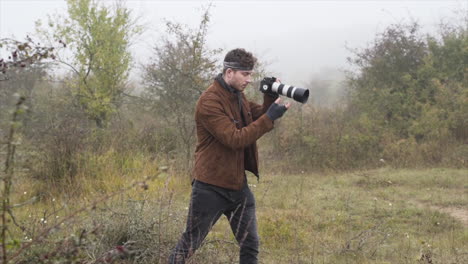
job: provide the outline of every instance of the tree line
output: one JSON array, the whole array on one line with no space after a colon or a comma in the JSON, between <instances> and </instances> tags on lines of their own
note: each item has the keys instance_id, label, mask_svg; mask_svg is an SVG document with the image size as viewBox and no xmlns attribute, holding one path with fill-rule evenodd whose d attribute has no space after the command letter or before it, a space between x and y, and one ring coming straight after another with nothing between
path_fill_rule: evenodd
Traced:
<instances>
[{"instance_id":1,"label":"tree line","mask_svg":"<svg viewBox=\"0 0 468 264\"><path fill-rule=\"evenodd\" d=\"M7 50L11 56L2 59L0 89L0 136L6 136L15 102L14 96L18 94L26 99L18 137L21 141L19 165L27 169L29 175L39 179L73 179L74 175L86 169L89 176L97 173L90 165L89 159L112 149L121 155L146 154L183 174L189 174L195 141L194 106L199 96L221 69L216 57L224 51L207 45L210 16L209 9L205 10L197 27L191 28L176 22L166 22L166 33L154 47L150 62L142 67L142 83L129 81L129 73L136 63L130 52L131 43L142 34L143 28L123 4L103 5L91 0L68 0L67 13L37 24L36 37L42 44L28 37L27 41L14 41L3 39L1 48ZM468 24L465 16L459 23L441 25L438 35L424 35L416 22L391 25L375 36L373 43L366 47L352 50L348 61L354 70L344 73L345 78L332 82L310 80L311 103L291 108L285 118L275 124L276 129L260 140L263 170L336 170L377 167L382 165L399 167L436 166L466 167L468 154L467 138L468 106L467 70L468 60ZM247 93L253 99L261 99L257 90L259 80L269 73L267 64L261 62L256 70L255 82ZM336 90L337 85L343 91L340 101L325 104L327 91Z\"/></svg>"}]
</instances>

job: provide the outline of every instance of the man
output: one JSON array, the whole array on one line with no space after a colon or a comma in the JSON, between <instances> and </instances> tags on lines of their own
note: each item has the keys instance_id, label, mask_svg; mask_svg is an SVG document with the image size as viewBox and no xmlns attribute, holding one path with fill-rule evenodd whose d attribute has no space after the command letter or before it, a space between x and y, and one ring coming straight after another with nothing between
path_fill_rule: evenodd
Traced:
<instances>
[{"instance_id":1,"label":"man","mask_svg":"<svg viewBox=\"0 0 468 264\"><path fill-rule=\"evenodd\" d=\"M242 49L234 49L225 55L223 73L218 75L214 81L200 97L197 103L195 115L197 134L197 146L195 152L195 164L193 173L192 192L186 229L169 258L169 263L184 263L195 251L199 247L211 228L223 213L226 216L240 248L240 263L245 264L257 263L258 247L259 243L255 210L255 202L254 197L248 186L245 171L250 171L258 177L258 156L256 142L261 136L273 129L273 121L281 117L291 105L282 105L277 95L264 94L263 106L248 101L243 93L244 90L251 81L253 68L257 59L249 52Z\"/></svg>"}]
</instances>

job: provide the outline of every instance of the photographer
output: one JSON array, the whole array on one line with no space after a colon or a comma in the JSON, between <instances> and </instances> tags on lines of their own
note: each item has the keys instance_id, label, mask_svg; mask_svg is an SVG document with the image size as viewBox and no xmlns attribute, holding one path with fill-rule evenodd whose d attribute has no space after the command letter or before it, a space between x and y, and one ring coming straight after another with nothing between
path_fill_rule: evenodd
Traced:
<instances>
[{"instance_id":1,"label":"photographer","mask_svg":"<svg viewBox=\"0 0 468 264\"><path fill-rule=\"evenodd\" d=\"M247 264L257 263L258 248L259 244L254 197L248 186L245 170L250 171L258 177L258 156L256 142L261 136L273 129L273 121L281 117L289 108L291 104L282 105L277 95L265 93L263 105L256 104L247 100L243 92L246 87L250 84L256 59L251 53L241 49L234 49L225 55L223 73L218 75L214 81L200 97L197 103L195 116L197 136L197 144L195 152L195 163L193 175L191 200L185 230L169 258L169 263L184 263L198 248L212 227L223 213L226 216L240 248L240 263Z\"/></svg>"}]
</instances>

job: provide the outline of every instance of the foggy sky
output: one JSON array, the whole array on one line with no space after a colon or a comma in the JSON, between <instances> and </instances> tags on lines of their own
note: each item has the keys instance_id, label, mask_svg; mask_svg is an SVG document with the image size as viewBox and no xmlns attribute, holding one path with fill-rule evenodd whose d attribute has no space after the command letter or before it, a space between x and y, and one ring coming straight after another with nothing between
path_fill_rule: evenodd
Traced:
<instances>
[{"instance_id":1,"label":"foggy sky","mask_svg":"<svg viewBox=\"0 0 468 264\"><path fill-rule=\"evenodd\" d=\"M346 1L212 1L211 20L209 30L208 43L211 48L222 48L226 51L234 48L241 47L253 52L260 60L268 62L271 70L285 82L292 84L302 84L323 68L347 68L346 58L352 54L345 48L363 48L375 38L376 33L381 32L389 25L414 20L418 21L423 27L424 32L436 32L437 26L443 18L453 17L456 10L467 10L468 1ZM211 2L203 1L173 1L127 0L127 5L146 27L146 31L136 42L132 49L137 64L147 62L152 55L152 48L165 32L163 19L187 24L195 29L199 23L204 9ZM34 35L34 22L39 19L47 22L47 14L66 13L66 2L61 0L0 0L0 37L15 37L22 40L27 34Z\"/></svg>"}]
</instances>

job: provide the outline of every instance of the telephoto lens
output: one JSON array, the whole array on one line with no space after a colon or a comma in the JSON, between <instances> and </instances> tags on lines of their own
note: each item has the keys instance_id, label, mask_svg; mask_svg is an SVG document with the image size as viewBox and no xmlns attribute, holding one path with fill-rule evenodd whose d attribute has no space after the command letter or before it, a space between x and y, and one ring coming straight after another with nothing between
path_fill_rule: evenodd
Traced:
<instances>
[{"instance_id":1,"label":"telephoto lens","mask_svg":"<svg viewBox=\"0 0 468 264\"><path fill-rule=\"evenodd\" d=\"M303 104L307 102L309 95L309 90L307 89L297 87L290 85L284 84L277 82L275 77L265 77L260 84L260 91L264 93L276 94L286 96L295 100Z\"/></svg>"}]
</instances>

